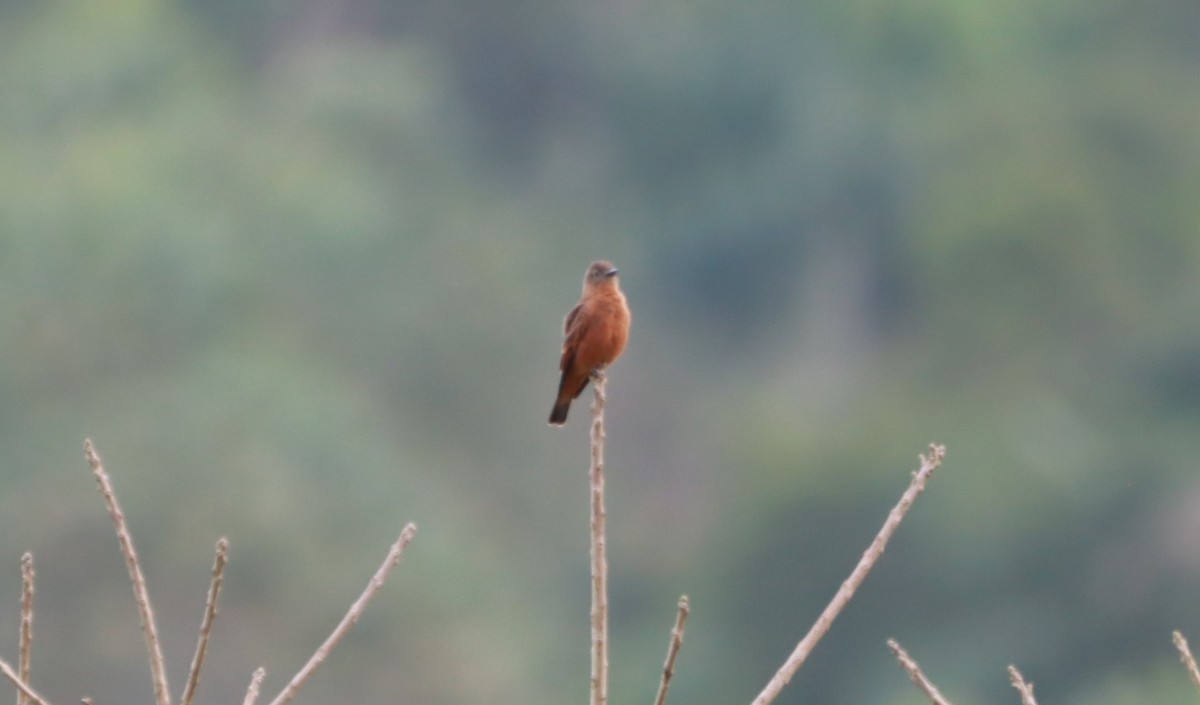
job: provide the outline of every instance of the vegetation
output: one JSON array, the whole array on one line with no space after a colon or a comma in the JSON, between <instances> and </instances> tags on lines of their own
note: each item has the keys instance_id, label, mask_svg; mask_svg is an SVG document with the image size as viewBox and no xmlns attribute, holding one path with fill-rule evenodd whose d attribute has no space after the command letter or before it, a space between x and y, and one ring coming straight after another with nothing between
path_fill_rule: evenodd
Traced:
<instances>
[{"instance_id":1,"label":"vegetation","mask_svg":"<svg viewBox=\"0 0 1200 705\"><path fill-rule=\"evenodd\" d=\"M635 319L629 349L609 374L608 479L612 703L638 702L654 689L673 604L689 593L688 643L671 684L671 702L749 702L867 544L915 447L934 438L953 448L953 462L779 703L922 703L890 658L885 640L898 637L956 703L1014 703L1003 668L1017 662L1045 705L1109 705L1194 699L1166 635L1197 634L1200 354L1200 132L1197 127L1200 9L1194 2L847 2L471 3L9 0L0 4L0 428L0 567L0 627L20 624L20 555L38 556L39 598L34 684L51 702L147 702L144 657L124 575L77 457L80 437L94 437L115 469L159 618L168 672L187 673L213 538L229 535L231 571L208 659L197 702L238 702L251 666L272 655L264 693L304 664L383 547L411 517L422 531L388 589L299 700L378 702L580 702L586 672L586 422L546 428L563 317L588 262L603 256L618 264Z\"/></svg>"}]
</instances>

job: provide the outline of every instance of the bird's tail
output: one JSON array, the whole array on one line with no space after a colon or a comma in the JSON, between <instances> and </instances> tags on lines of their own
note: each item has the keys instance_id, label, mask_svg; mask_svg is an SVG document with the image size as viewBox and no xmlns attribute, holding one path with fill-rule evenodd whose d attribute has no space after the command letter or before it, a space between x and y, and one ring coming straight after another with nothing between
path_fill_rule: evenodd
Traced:
<instances>
[{"instance_id":1,"label":"bird's tail","mask_svg":"<svg viewBox=\"0 0 1200 705\"><path fill-rule=\"evenodd\" d=\"M568 413L572 400L570 396L564 396L560 395L556 400L549 418L549 424L559 426L564 425L567 419Z\"/></svg>"},{"instance_id":2,"label":"bird's tail","mask_svg":"<svg viewBox=\"0 0 1200 705\"><path fill-rule=\"evenodd\" d=\"M549 419L551 425L561 426L565 424L572 400L578 398L588 384L590 377L585 375L572 374L569 367L562 374L555 403Z\"/></svg>"}]
</instances>

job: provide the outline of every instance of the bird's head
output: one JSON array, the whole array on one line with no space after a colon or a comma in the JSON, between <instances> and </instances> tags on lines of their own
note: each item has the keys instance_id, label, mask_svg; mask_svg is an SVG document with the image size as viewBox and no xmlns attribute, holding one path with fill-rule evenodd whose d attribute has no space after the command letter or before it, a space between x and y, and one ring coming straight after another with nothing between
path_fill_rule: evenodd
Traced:
<instances>
[{"instance_id":1,"label":"bird's head","mask_svg":"<svg viewBox=\"0 0 1200 705\"><path fill-rule=\"evenodd\" d=\"M584 283L586 288L602 286L607 282L615 282L618 272L617 268L610 262L605 260L601 260L592 263L589 267L586 274Z\"/></svg>"}]
</instances>

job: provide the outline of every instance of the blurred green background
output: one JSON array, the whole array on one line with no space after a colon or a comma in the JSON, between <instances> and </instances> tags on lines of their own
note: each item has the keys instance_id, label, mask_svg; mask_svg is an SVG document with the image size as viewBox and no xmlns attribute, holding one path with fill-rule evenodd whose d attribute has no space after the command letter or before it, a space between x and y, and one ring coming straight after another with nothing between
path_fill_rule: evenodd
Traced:
<instances>
[{"instance_id":1,"label":"blurred green background","mask_svg":"<svg viewBox=\"0 0 1200 705\"><path fill-rule=\"evenodd\" d=\"M651 702L679 594L694 606L671 702L749 703L811 624L873 536L929 441L946 442L949 457L863 589L778 702L854 705L924 703L884 646L897 637L955 703L1016 703L1003 668L1016 662L1047 704L1179 703L1195 696L1169 642L1174 627L1200 641L1200 5L1193 0L1032 0L473 2L457 0L6 0L0 3L0 566L0 656L15 661L21 552L34 551L39 575L33 682L52 702L149 703L153 695L124 565L80 447L91 436L107 462L142 554L177 694L192 653L217 537L229 535L232 554L200 703L239 702L255 666L267 667L266 694L277 692L340 618L408 519L421 529L392 580L297 701L303 703L583 703L588 684L587 393L564 431L547 427L563 320L592 258L616 261L635 316L631 345L610 376L608 471L614 704Z\"/></svg>"}]
</instances>

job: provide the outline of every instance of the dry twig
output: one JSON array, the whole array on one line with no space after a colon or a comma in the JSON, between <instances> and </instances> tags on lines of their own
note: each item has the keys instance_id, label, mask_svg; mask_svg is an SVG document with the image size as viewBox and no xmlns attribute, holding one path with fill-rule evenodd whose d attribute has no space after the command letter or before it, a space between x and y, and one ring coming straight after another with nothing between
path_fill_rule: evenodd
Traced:
<instances>
[{"instance_id":1,"label":"dry twig","mask_svg":"<svg viewBox=\"0 0 1200 705\"><path fill-rule=\"evenodd\" d=\"M49 705L46 700L29 686L27 682L23 681L13 669L12 666L2 659L0 659L0 672L13 683L20 693L24 694L28 699L37 705Z\"/></svg>"},{"instance_id":2,"label":"dry twig","mask_svg":"<svg viewBox=\"0 0 1200 705\"><path fill-rule=\"evenodd\" d=\"M1013 687L1017 690L1020 695L1022 705L1038 705L1034 695L1034 691L1033 684L1026 681L1023 676L1014 665L1008 665L1008 673Z\"/></svg>"},{"instance_id":3,"label":"dry twig","mask_svg":"<svg viewBox=\"0 0 1200 705\"><path fill-rule=\"evenodd\" d=\"M674 673L674 668L677 656L682 645L686 621L690 612L689 601L687 595L682 595L679 601L676 621L673 629L661 680L655 701L655 705L664 705L667 695L669 685Z\"/></svg>"},{"instance_id":4,"label":"dry twig","mask_svg":"<svg viewBox=\"0 0 1200 705\"><path fill-rule=\"evenodd\" d=\"M254 671L244 699L243 705L255 705L259 694L260 685L265 676L265 670L262 666Z\"/></svg>"},{"instance_id":5,"label":"dry twig","mask_svg":"<svg viewBox=\"0 0 1200 705\"><path fill-rule=\"evenodd\" d=\"M950 705L949 701L944 698L933 683L924 675L919 666L900 645L895 639L889 639L887 643L889 647L898 660L900 664L909 675L912 680L932 701L934 705Z\"/></svg>"},{"instance_id":6,"label":"dry twig","mask_svg":"<svg viewBox=\"0 0 1200 705\"><path fill-rule=\"evenodd\" d=\"M180 705L191 705L194 697L206 654L213 623L217 612L217 605L223 581L223 574L227 559L228 539L222 536L216 544L216 555L212 572L212 579L206 602L206 608L201 624L198 642L185 687L180 700Z\"/></svg>"},{"instance_id":7,"label":"dry twig","mask_svg":"<svg viewBox=\"0 0 1200 705\"><path fill-rule=\"evenodd\" d=\"M591 492L590 513L591 545L590 549L592 598L590 615L591 629L591 672L590 705L606 705L608 694L608 607L606 541L606 516L604 494L605 481L603 469L604 429L604 409L606 398L606 378L602 371L593 372L594 401L592 407L593 420L591 428L591 462L589 474Z\"/></svg>"},{"instance_id":8,"label":"dry twig","mask_svg":"<svg viewBox=\"0 0 1200 705\"><path fill-rule=\"evenodd\" d=\"M35 582L35 574L32 553L26 552L22 557L22 577L21 622L19 640L19 650L18 673L21 680L26 683L30 683L31 665L31 655L33 632L33 606ZM17 705L26 705L27 697L24 692L18 690Z\"/></svg>"},{"instance_id":9,"label":"dry twig","mask_svg":"<svg viewBox=\"0 0 1200 705\"><path fill-rule=\"evenodd\" d=\"M1173 642L1180 654L1181 661L1185 665L1192 680L1198 689L1200 689L1200 669L1189 647L1186 639L1179 630L1173 631Z\"/></svg>"},{"instance_id":10,"label":"dry twig","mask_svg":"<svg viewBox=\"0 0 1200 705\"><path fill-rule=\"evenodd\" d=\"M113 522L127 566L140 615L141 625L149 655L150 665L157 705L171 705L163 656L145 581L131 536L127 528L124 515L117 501L110 478L105 471L102 461L91 440L87 439L84 444L85 456L95 476Z\"/></svg>"},{"instance_id":11,"label":"dry twig","mask_svg":"<svg viewBox=\"0 0 1200 705\"><path fill-rule=\"evenodd\" d=\"M805 661L820 640L829 630L833 622L848 603L867 575L884 552L887 543L898 527L917 496L921 494L934 470L940 466L945 454L945 446L931 444L929 454L920 456L920 468L913 473L912 481L896 506L892 509L878 534L864 553L857 565L819 617L782 666L751 705L766 705L775 699Z\"/></svg>"},{"instance_id":12,"label":"dry twig","mask_svg":"<svg viewBox=\"0 0 1200 705\"><path fill-rule=\"evenodd\" d=\"M391 570L397 565L405 548L413 538L417 528L415 524L410 523L405 526L398 539L392 546L387 556L359 598L353 603L345 616L325 641L276 698L272 701L270 705L283 705L292 699L316 669L327 657L330 652L354 625L371 599L382 586Z\"/></svg>"}]
</instances>

